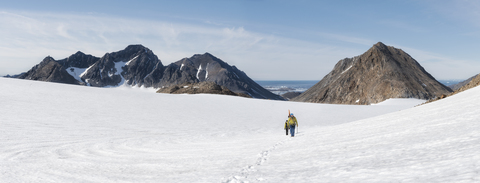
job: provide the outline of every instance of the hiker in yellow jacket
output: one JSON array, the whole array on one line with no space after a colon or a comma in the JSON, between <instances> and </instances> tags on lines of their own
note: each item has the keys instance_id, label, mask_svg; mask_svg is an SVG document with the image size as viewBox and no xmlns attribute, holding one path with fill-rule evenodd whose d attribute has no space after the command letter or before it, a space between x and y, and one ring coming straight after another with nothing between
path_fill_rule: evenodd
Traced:
<instances>
[{"instance_id":1,"label":"hiker in yellow jacket","mask_svg":"<svg viewBox=\"0 0 480 183\"><path fill-rule=\"evenodd\" d=\"M296 117L292 114L294 113L290 113L288 121L288 123L290 127L290 131L291 137L294 137L295 129L297 126L298 128L298 123Z\"/></svg>"}]
</instances>

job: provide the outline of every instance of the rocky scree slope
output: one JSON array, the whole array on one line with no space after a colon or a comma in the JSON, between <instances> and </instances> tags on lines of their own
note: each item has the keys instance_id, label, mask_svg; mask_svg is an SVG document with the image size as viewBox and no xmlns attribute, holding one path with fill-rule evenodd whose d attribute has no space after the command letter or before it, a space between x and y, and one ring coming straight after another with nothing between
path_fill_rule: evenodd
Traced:
<instances>
[{"instance_id":1,"label":"rocky scree slope","mask_svg":"<svg viewBox=\"0 0 480 183\"><path fill-rule=\"evenodd\" d=\"M480 85L480 74L478 74L462 82L461 86L457 85L457 89L453 92L449 94L440 96L436 98L430 100L424 103L429 103L454 95L472 88L476 87Z\"/></svg>"},{"instance_id":2,"label":"rocky scree slope","mask_svg":"<svg viewBox=\"0 0 480 183\"><path fill-rule=\"evenodd\" d=\"M455 91L468 84L475 78L479 75L478 74L474 76L473 76L466 80L456 84L448 86L449 87L454 91Z\"/></svg>"}]
</instances>

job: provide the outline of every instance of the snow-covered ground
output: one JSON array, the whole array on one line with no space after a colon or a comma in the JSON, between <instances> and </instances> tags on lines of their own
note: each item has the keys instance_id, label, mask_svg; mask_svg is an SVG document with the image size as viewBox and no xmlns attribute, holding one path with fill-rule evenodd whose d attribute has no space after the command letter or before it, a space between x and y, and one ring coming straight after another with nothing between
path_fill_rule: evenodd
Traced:
<instances>
[{"instance_id":1,"label":"snow-covered ground","mask_svg":"<svg viewBox=\"0 0 480 183\"><path fill-rule=\"evenodd\" d=\"M123 87L115 88L98 88L14 79L0 78L0 182L480 182L480 88L475 88L436 102L412 108L423 101L411 99L393 99L377 105L365 106L316 104L252 99L237 97L201 94L197 95L156 94L153 90ZM283 127L289 108L299 120L299 133L293 138L286 136Z\"/></svg>"}]
</instances>

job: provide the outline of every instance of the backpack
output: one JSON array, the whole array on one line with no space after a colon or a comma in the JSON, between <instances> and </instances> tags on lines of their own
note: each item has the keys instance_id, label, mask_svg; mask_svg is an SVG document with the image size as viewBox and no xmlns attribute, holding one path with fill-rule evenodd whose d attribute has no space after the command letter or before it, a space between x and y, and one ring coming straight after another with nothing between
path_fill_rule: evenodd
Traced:
<instances>
[{"instance_id":1,"label":"backpack","mask_svg":"<svg viewBox=\"0 0 480 183\"><path fill-rule=\"evenodd\" d=\"M296 126L297 122L296 118L293 116L289 119L289 125L292 126Z\"/></svg>"}]
</instances>

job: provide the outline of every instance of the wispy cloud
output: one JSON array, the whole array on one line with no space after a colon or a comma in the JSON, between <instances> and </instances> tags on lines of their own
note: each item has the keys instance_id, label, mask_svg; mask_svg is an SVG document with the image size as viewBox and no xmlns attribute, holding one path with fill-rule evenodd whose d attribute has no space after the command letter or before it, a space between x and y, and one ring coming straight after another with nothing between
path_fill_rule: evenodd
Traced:
<instances>
[{"instance_id":1,"label":"wispy cloud","mask_svg":"<svg viewBox=\"0 0 480 183\"><path fill-rule=\"evenodd\" d=\"M429 31L429 30L423 27L418 26L405 22L398 21L392 20L387 20L389 21L382 20L384 21L380 21L379 23L393 28L396 29L404 30L408 32L417 33L425 33Z\"/></svg>"},{"instance_id":2,"label":"wispy cloud","mask_svg":"<svg viewBox=\"0 0 480 183\"><path fill-rule=\"evenodd\" d=\"M414 58L432 75L438 79L466 79L475 75L479 73L480 63L474 60L463 60L451 58L447 56L440 54L417 49L405 46L398 46L403 50L408 53Z\"/></svg>"},{"instance_id":3,"label":"wispy cloud","mask_svg":"<svg viewBox=\"0 0 480 183\"><path fill-rule=\"evenodd\" d=\"M376 42L376 41L364 38L355 37L338 34L334 34L330 33L321 32L316 34L326 38L335 40L343 42L352 43L366 46L370 46Z\"/></svg>"},{"instance_id":4,"label":"wispy cloud","mask_svg":"<svg viewBox=\"0 0 480 183\"><path fill-rule=\"evenodd\" d=\"M8 74L21 72L15 69L4 70L21 64L24 68L29 68L40 61L43 57L50 55L57 59L65 58L79 50L97 56L101 56L107 52L117 51L131 44L142 44L153 50L165 64L199 53L210 52L245 71L254 78L272 79L276 78L283 79L287 78L294 79L322 78L323 74L317 75L319 69L328 72L335 62L349 54L350 49L346 49L299 40L280 37L252 32L240 27L225 27L209 24L187 24L157 21L130 19L93 15L84 15L36 13L1 12L0 21L2 38L0 36L0 64L12 67L2 67L1 73ZM337 38L357 42L365 43L365 40L358 40L337 36ZM295 70L289 73L302 73L289 76L284 73ZM295 64L297 68L287 65ZM313 63L312 60L319 60Z\"/></svg>"},{"instance_id":5,"label":"wispy cloud","mask_svg":"<svg viewBox=\"0 0 480 183\"><path fill-rule=\"evenodd\" d=\"M453 1L428 1L427 5L436 11L440 13L440 15L445 17L450 20L464 23L472 25L480 29L480 1L472 0L455 0Z\"/></svg>"},{"instance_id":6,"label":"wispy cloud","mask_svg":"<svg viewBox=\"0 0 480 183\"><path fill-rule=\"evenodd\" d=\"M130 19L94 14L87 14L83 15L73 14L31 13L4 11L0 13L0 59L0 75L15 74L26 71L49 55L57 59L63 59L79 50L99 57L106 53L120 50L131 44L142 44L152 49L165 65L185 57L189 57L195 54L210 52L230 64L235 65L254 79L322 79L340 59L356 56L364 52L377 41L348 35L324 32L304 31L306 37L312 37L315 41L304 40L254 32L250 31L242 26L225 26L206 23L185 23L148 20ZM421 50L398 46L411 54L434 76L444 76L446 72L456 72L450 76L457 78L465 77L465 68L472 68L467 65L479 65L474 62L455 60L455 66L450 65L454 60L440 54L426 52ZM323 44L319 40L326 40L332 44Z\"/></svg>"}]
</instances>

